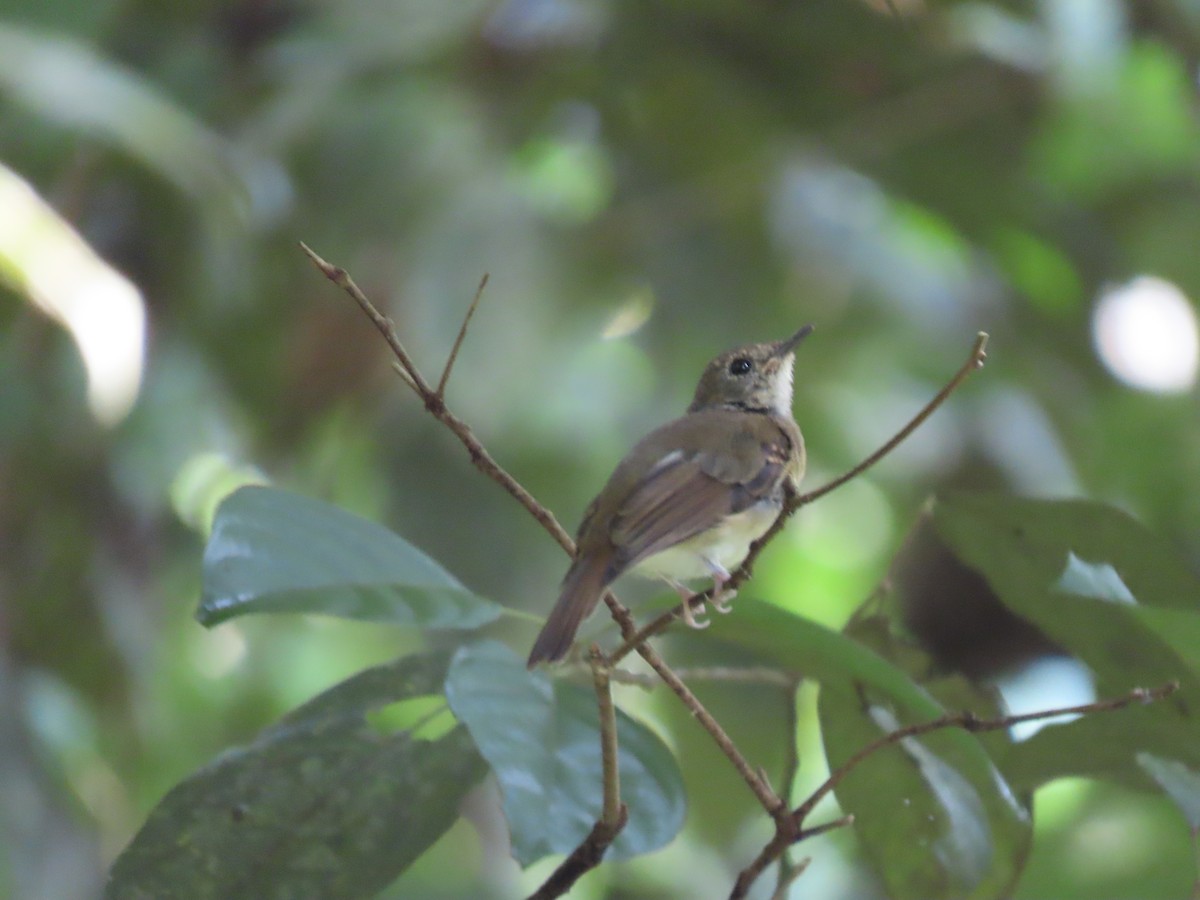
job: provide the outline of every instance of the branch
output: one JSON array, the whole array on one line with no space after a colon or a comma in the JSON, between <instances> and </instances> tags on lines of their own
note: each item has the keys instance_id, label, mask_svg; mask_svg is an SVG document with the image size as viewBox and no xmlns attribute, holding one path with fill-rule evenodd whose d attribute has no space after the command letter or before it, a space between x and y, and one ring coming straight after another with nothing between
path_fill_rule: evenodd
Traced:
<instances>
[{"instance_id":1,"label":"branch","mask_svg":"<svg viewBox=\"0 0 1200 900\"><path fill-rule=\"evenodd\" d=\"M610 670L597 645L592 645L589 652L589 662L598 703L603 785L603 807L601 815L586 838L558 867L529 900L547 900L565 895L573 886L577 880L601 862L608 848L628 821L628 808L620 799L620 789L616 716L610 688Z\"/></svg>"},{"instance_id":2,"label":"branch","mask_svg":"<svg viewBox=\"0 0 1200 900\"><path fill-rule=\"evenodd\" d=\"M598 702L603 782L603 811L601 821L614 828L622 818L622 804L620 798L620 781L615 707L611 695L609 669L598 646L593 644L588 655Z\"/></svg>"},{"instance_id":3,"label":"branch","mask_svg":"<svg viewBox=\"0 0 1200 900\"><path fill-rule=\"evenodd\" d=\"M607 825L603 819L598 820L589 835L537 890L530 896L528 900L550 900L564 895L582 875L594 868L600 863L606 850L627 821L627 807L621 805L621 817L615 826Z\"/></svg>"},{"instance_id":4,"label":"branch","mask_svg":"<svg viewBox=\"0 0 1200 900\"><path fill-rule=\"evenodd\" d=\"M423 377L396 334L393 323L376 308L355 283L346 270L328 263L302 242L301 247L324 276L348 294L368 317L387 342L397 360L399 374L422 401L427 411L445 425L463 444L475 466L517 500L569 554L574 555L574 541L549 510L541 504L514 478L496 462L464 422L448 410L439 392L445 385L445 380L452 365L452 359L448 359L439 390L433 389ZM470 317L470 309L460 331L460 343Z\"/></svg>"},{"instance_id":5,"label":"branch","mask_svg":"<svg viewBox=\"0 0 1200 900\"><path fill-rule=\"evenodd\" d=\"M754 563L765 548L784 528L788 519L802 506L815 501L866 471L890 453L932 415L966 379L970 374L983 366L986 359L987 333L979 332L967 360L938 393L903 427L889 440L864 460L845 473L813 491L804 494L786 493L780 513L769 529L751 545L749 553L722 588L726 591L737 589L751 577ZM609 657L611 663L616 664L641 642L665 629L673 620L682 616L682 603L650 622L613 652ZM695 609L712 598L715 587L694 595L685 602Z\"/></svg>"},{"instance_id":6,"label":"branch","mask_svg":"<svg viewBox=\"0 0 1200 900\"><path fill-rule=\"evenodd\" d=\"M706 709L695 695L649 644L644 642L636 645L636 650L670 689L674 692L727 757L768 814L774 819L779 827L789 819L786 802L778 797L764 778L749 765L722 727ZM604 599L627 641L637 633L636 626L629 612L610 592L606 592Z\"/></svg>"},{"instance_id":7,"label":"branch","mask_svg":"<svg viewBox=\"0 0 1200 900\"><path fill-rule=\"evenodd\" d=\"M795 501L796 508L808 504L831 492L869 469L892 451L926 421L973 372L983 367L986 361L987 332L979 332L967 360L934 398L888 441L863 461L845 473L813 491L798 496Z\"/></svg>"},{"instance_id":8,"label":"branch","mask_svg":"<svg viewBox=\"0 0 1200 900\"><path fill-rule=\"evenodd\" d=\"M820 801L825 797L867 758L886 747L894 745L906 739L949 728L960 728L973 733L1006 729L1018 724L1066 715L1082 715L1115 711L1134 704L1145 704L1161 700L1179 689L1180 683L1173 681L1152 689L1136 688L1121 696L1086 704L982 720L970 711L948 714L933 720L897 729L860 749L835 770L790 816L790 827L777 827L776 834L749 866L741 872L729 900L746 897L750 887L763 871L791 845L829 829L852 823L853 816L807 830L803 828L803 823Z\"/></svg>"},{"instance_id":9,"label":"branch","mask_svg":"<svg viewBox=\"0 0 1200 900\"><path fill-rule=\"evenodd\" d=\"M747 896L754 882L771 863L794 844L836 829L853 825L854 815L846 815L840 818L806 830L777 828L776 834L755 860L740 873L729 896L729 900L741 900ZM808 865L807 859L796 870L788 874L787 883L782 878L780 883L784 888L798 877Z\"/></svg>"},{"instance_id":10,"label":"branch","mask_svg":"<svg viewBox=\"0 0 1200 900\"><path fill-rule=\"evenodd\" d=\"M797 707L798 699L797 695L802 679L793 675L786 696L787 705L786 716L788 739L786 743L786 755L781 783L784 797L790 799L795 789L799 773L800 761L797 733L799 726ZM794 865L786 853L786 847L781 855L775 891L773 899L785 900L790 886L806 869L810 861L806 859Z\"/></svg>"},{"instance_id":11,"label":"branch","mask_svg":"<svg viewBox=\"0 0 1200 900\"><path fill-rule=\"evenodd\" d=\"M1161 699L1179 690L1179 683L1173 681L1153 689L1137 688L1119 697L1076 706L1053 709L989 719L980 719L970 711L948 714L930 721L896 729L856 752L845 762L830 774L826 781L795 810L794 816L800 825L812 811L814 807L865 759L882 749L909 738L948 728L959 728L974 733L1005 729L1024 722L1042 720L1063 715L1081 715L1118 710L1136 703L1150 703Z\"/></svg>"}]
</instances>

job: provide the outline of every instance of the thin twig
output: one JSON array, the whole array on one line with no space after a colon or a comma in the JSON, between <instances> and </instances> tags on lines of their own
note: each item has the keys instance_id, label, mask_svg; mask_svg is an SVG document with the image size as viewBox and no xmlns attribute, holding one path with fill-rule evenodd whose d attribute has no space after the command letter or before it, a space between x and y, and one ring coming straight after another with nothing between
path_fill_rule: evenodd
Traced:
<instances>
[{"instance_id":1,"label":"thin twig","mask_svg":"<svg viewBox=\"0 0 1200 900\"><path fill-rule=\"evenodd\" d=\"M610 688L610 669L596 644L591 646L588 657L598 704L602 770L603 802L601 815L587 836L529 899L547 900L565 895L577 880L601 862L608 848L627 823L629 810L620 798L620 789L616 716Z\"/></svg>"},{"instance_id":2,"label":"thin twig","mask_svg":"<svg viewBox=\"0 0 1200 900\"><path fill-rule=\"evenodd\" d=\"M419 395L420 393L420 388L408 372L399 362L393 361L392 368L396 373L406 384L412 390Z\"/></svg>"},{"instance_id":3,"label":"thin twig","mask_svg":"<svg viewBox=\"0 0 1200 900\"><path fill-rule=\"evenodd\" d=\"M367 315L386 340L397 360L415 385L418 393L423 396L433 394L432 390L424 380L414 362L395 333L394 324L375 307L357 285L345 269L328 263L301 241L300 247L326 277L350 296Z\"/></svg>"},{"instance_id":4,"label":"thin twig","mask_svg":"<svg viewBox=\"0 0 1200 900\"><path fill-rule=\"evenodd\" d=\"M786 802L778 797L764 778L750 766L723 728L707 710L695 695L649 644L643 642L636 647L637 651L705 729L741 776L765 810L777 823L779 828L788 818ZM636 634L636 627L629 612L610 592L605 592L604 600L627 639Z\"/></svg>"},{"instance_id":5,"label":"thin twig","mask_svg":"<svg viewBox=\"0 0 1200 900\"><path fill-rule=\"evenodd\" d=\"M866 759L883 748L894 745L906 739L949 728L960 728L973 733L1006 729L1020 723L1074 714L1081 715L1115 711L1134 704L1143 704L1158 701L1178 690L1179 682L1170 682L1152 689L1136 688L1118 697L1087 704L982 720L970 712L953 713L925 722L896 729L857 751L843 763L802 803L790 815L790 828L780 828L751 864L740 873L729 900L746 897L751 886L764 870L792 845L822 832L851 823L852 816L809 829L803 829L803 823L820 801Z\"/></svg>"},{"instance_id":6,"label":"thin twig","mask_svg":"<svg viewBox=\"0 0 1200 900\"><path fill-rule=\"evenodd\" d=\"M1086 704L989 719L980 719L970 711L948 714L933 720L896 729L857 751L829 775L825 782L799 806L793 814L798 824L802 824L818 803L864 760L880 750L906 739L949 728L959 728L975 733L1006 729L1023 722L1036 721L1064 715L1080 715L1118 710L1133 704L1154 702L1175 692L1179 687L1179 682L1170 682L1152 689L1138 688L1118 697Z\"/></svg>"},{"instance_id":7,"label":"thin twig","mask_svg":"<svg viewBox=\"0 0 1200 900\"><path fill-rule=\"evenodd\" d=\"M812 862L812 857L805 857L797 863L786 868L781 866L780 875L772 900L788 900L791 886L804 872ZM787 857L785 852L782 860L786 861Z\"/></svg>"},{"instance_id":8,"label":"thin twig","mask_svg":"<svg viewBox=\"0 0 1200 900\"><path fill-rule=\"evenodd\" d=\"M769 866L791 846L802 841L834 830L852 825L854 821L854 815L846 815L840 818L806 830L793 830L777 829L775 836L767 844L753 862L740 872L729 895L730 900L742 900L747 897L753 884ZM781 881L776 890L776 897L782 892L786 893L787 888L809 866L810 860L806 858L789 875L786 882Z\"/></svg>"},{"instance_id":9,"label":"thin twig","mask_svg":"<svg viewBox=\"0 0 1200 900\"><path fill-rule=\"evenodd\" d=\"M803 494L787 493L779 515L768 530L752 544L746 557L723 586L722 591L736 590L751 577L754 563L765 548L783 529L788 519L802 506L815 501L866 471L890 453L932 415L966 379L970 374L983 366L986 359L987 333L979 332L967 360L938 393L903 427L889 440L864 460L845 473L813 491ZM671 622L682 616L683 602L650 622L609 655L610 662L615 665L643 641L665 629ZM694 608L711 599L715 587L694 595L685 602Z\"/></svg>"},{"instance_id":10,"label":"thin twig","mask_svg":"<svg viewBox=\"0 0 1200 900\"><path fill-rule=\"evenodd\" d=\"M934 398L927 403L925 407L886 443L860 463L845 473L813 491L801 495L794 500L797 507L811 503L841 486L869 469L892 451L926 421L973 372L983 367L986 361L987 332L979 332L973 345L969 358Z\"/></svg>"},{"instance_id":11,"label":"thin twig","mask_svg":"<svg viewBox=\"0 0 1200 900\"><path fill-rule=\"evenodd\" d=\"M783 796L788 803L795 789L799 773L800 761L797 734L799 725L797 709L798 699L797 693L802 680L793 677L790 681L786 699L787 707L785 719L788 737L785 744L786 752L781 782ZM786 849L781 856L775 892L775 897L784 900L790 886L799 876L807 866L807 860L795 865L789 858Z\"/></svg>"},{"instance_id":12,"label":"thin twig","mask_svg":"<svg viewBox=\"0 0 1200 900\"><path fill-rule=\"evenodd\" d=\"M603 783L603 809L601 821L614 827L621 817L620 780L615 706L612 699L608 666L598 646L593 644L588 653L598 705Z\"/></svg>"},{"instance_id":13,"label":"thin twig","mask_svg":"<svg viewBox=\"0 0 1200 900\"><path fill-rule=\"evenodd\" d=\"M444 399L445 388L447 383L470 322L476 310L488 281L489 275L485 272L465 315L453 345L449 354L435 393L438 398Z\"/></svg>"},{"instance_id":14,"label":"thin twig","mask_svg":"<svg viewBox=\"0 0 1200 900\"><path fill-rule=\"evenodd\" d=\"M423 377L395 333L393 323L378 310L358 287L346 270L328 263L302 242L301 247L321 272L353 299L372 322L387 342L403 371L404 379L422 401L427 411L445 425L463 444L476 468L498 484L519 502L531 514L568 554L573 556L575 551L574 541L549 510L541 504L514 478L494 460L466 423L449 411L442 399Z\"/></svg>"}]
</instances>

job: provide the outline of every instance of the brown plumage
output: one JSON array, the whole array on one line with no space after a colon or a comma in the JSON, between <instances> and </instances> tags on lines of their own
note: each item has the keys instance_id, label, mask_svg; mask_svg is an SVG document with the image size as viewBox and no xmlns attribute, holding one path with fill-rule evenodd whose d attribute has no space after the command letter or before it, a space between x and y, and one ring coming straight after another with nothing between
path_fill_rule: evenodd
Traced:
<instances>
[{"instance_id":1,"label":"brown plumage","mask_svg":"<svg viewBox=\"0 0 1200 900\"><path fill-rule=\"evenodd\" d=\"M687 414L649 433L624 458L586 512L578 532L576 558L562 582L559 598L529 655L528 666L562 658L570 648L576 632L611 583L630 569L675 581L705 576L722 577L745 558L750 543L768 529L782 506L784 483L798 484L805 466L804 443L791 413L793 350L812 329L807 325L787 340L744 346L723 353L706 366Z\"/></svg>"}]
</instances>

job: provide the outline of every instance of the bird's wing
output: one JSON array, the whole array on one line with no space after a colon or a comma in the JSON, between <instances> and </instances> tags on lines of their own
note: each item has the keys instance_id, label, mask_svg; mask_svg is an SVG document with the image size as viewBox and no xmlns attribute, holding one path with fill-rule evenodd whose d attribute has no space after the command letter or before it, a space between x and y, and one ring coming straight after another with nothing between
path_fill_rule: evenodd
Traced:
<instances>
[{"instance_id":1,"label":"bird's wing","mask_svg":"<svg viewBox=\"0 0 1200 900\"><path fill-rule=\"evenodd\" d=\"M694 429L703 440L692 440L692 428L674 435L683 446L669 451L627 495L612 519L610 535L617 554L614 561L623 569L716 526L724 517L741 511L772 494L778 487L786 469L790 447L788 439L777 427L758 428L728 427L726 438L715 441L712 427ZM693 414L689 419L700 419L703 414Z\"/></svg>"}]
</instances>

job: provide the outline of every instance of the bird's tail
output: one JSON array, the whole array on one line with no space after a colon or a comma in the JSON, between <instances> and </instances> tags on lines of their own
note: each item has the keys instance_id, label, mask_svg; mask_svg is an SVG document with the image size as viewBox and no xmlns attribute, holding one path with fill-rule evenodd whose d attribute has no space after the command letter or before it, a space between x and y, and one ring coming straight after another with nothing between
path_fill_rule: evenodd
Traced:
<instances>
[{"instance_id":1,"label":"bird's tail","mask_svg":"<svg viewBox=\"0 0 1200 900\"><path fill-rule=\"evenodd\" d=\"M551 662L561 659L570 648L580 625L594 609L610 579L606 575L608 561L604 555L596 554L577 559L564 578L559 597L534 644L526 666L531 668L543 661Z\"/></svg>"}]
</instances>

